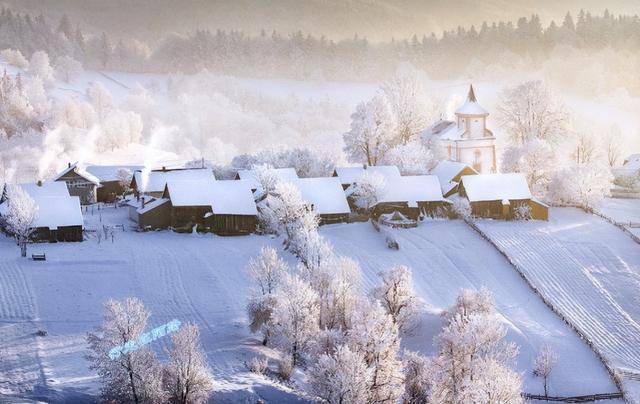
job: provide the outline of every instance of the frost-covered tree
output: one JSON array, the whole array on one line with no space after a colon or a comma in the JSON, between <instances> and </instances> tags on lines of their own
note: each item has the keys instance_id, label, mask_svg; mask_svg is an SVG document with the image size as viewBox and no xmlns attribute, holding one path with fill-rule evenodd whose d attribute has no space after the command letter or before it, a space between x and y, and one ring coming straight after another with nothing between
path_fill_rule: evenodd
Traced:
<instances>
[{"instance_id":1,"label":"frost-covered tree","mask_svg":"<svg viewBox=\"0 0 640 404\"><path fill-rule=\"evenodd\" d=\"M87 333L87 341L89 348L86 358L91 364L89 368L96 371L102 383L101 393L104 400L122 403L149 403L166 401L166 394L162 385L162 372L161 367L154 354L148 345L139 346L112 359L108 353L114 348L134 344L136 340L143 332L147 324L149 314L140 300L133 298L128 298L121 301L110 300L105 303L103 323L93 332Z\"/></svg>"},{"instance_id":2,"label":"frost-covered tree","mask_svg":"<svg viewBox=\"0 0 640 404\"><path fill-rule=\"evenodd\" d=\"M253 333L261 331L263 335L263 345L268 344L271 333L271 317L276 301L276 294L277 290L288 270L288 266L283 260L279 258L276 251L271 247L263 247L258 257L250 260L247 269L255 285L247 304L247 311L250 321L250 328Z\"/></svg>"},{"instance_id":3,"label":"frost-covered tree","mask_svg":"<svg viewBox=\"0 0 640 404\"><path fill-rule=\"evenodd\" d=\"M409 268L403 265L397 265L387 271L379 273L380 279L380 284L373 289L373 297L379 300L383 307L390 316L401 332L405 333L410 331L416 327L423 304L420 298L417 297L413 289L411 272Z\"/></svg>"},{"instance_id":4,"label":"frost-covered tree","mask_svg":"<svg viewBox=\"0 0 640 404\"><path fill-rule=\"evenodd\" d=\"M183 326L171 336L173 347L168 351L169 361L164 367L163 378L164 385L168 395L168 402L177 404L206 403L213 389L213 377L210 369L207 364L205 355L200 344L198 326L190 323Z\"/></svg>"},{"instance_id":5,"label":"frost-covered tree","mask_svg":"<svg viewBox=\"0 0 640 404\"><path fill-rule=\"evenodd\" d=\"M74 81L77 77L81 75L83 71L82 64L69 56L61 56L56 60L55 73L58 78L66 83L70 83Z\"/></svg>"},{"instance_id":6,"label":"frost-covered tree","mask_svg":"<svg viewBox=\"0 0 640 404\"><path fill-rule=\"evenodd\" d=\"M309 374L311 393L318 397L324 402L332 404L354 404L374 402L370 399L372 380L372 369L368 367L362 354L357 351L353 351L347 346L338 346L334 353L321 355Z\"/></svg>"},{"instance_id":7,"label":"frost-covered tree","mask_svg":"<svg viewBox=\"0 0 640 404\"><path fill-rule=\"evenodd\" d=\"M567 116L562 105L541 81L529 81L502 91L500 102L497 109L499 123L506 131L510 138L512 144L523 146L528 140L539 139L552 143L559 141L565 135L567 127Z\"/></svg>"},{"instance_id":8,"label":"frost-covered tree","mask_svg":"<svg viewBox=\"0 0 640 404\"><path fill-rule=\"evenodd\" d=\"M20 51L15 49L4 49L0 54L0 55L8 64L16 67L22 69L28 69L29 63Z\"/></svg>"},{"instance_id":9,"label":"frost-covered tree","mask_svg":"<svg viewBox=\"0 0 640 404\"><path fill-rule=\"evenodd\" d=\"M257 199L265 195L272 195L274 192L278 183L280 182L280 178L275 171L272 166L265 164L261 164L253 167L254 176L258 183L259 187L256 191L257 195L256 196Z\"/></svg>"},{"instance_id":10,"label":"frost-covered tree","mask_svg":"<svg viewBox=\"0 0 640 404\"><path fill-rule=\"evenodd\" d=\"M520 145L509 145L503 153L501 169L505 172L514 172L523 173L526 177L528 183L534 194L540 197L544 197L548 190L549 183L554 171L557 167L559 162L556 151L547 141L540 139L531 139Z\"/></svg>"},{"instance_id":11,"label":"frost-covered tree","mask_svg":"<svg viewBox=\"0 0 640 404\"><path fill-rule=\"evenodd\" d=\"M408 66L398 70L392 78L382 84L381 89L388 102L396 124L394 130L395 143L407 143L414 139L418 133L426 128L432 118L428 113L427 97L424 88L424 84L420 78L418 71Z\"/></svg>"},{"instance_id":12,"label":"frost-covered tree","mask_svg":"<svg viewBox=\"0 0 640 404\"><path fill-rule=\"evenodd\" d=\"M556 204L565 205L576 205L588 210L598 207L604 198L609 195L611 186L613 181L613 175L611 174L610 167L600 163L569 166L556 171L550 183L550 197Z\"/></svg>"},{"instance_id":13,"label":"frost-covered tree","mask_svg":"<svg viewBox=\"0 0 640 404\"><path fill-rule=\"evenodd\" d=\"M472 209L470 203L467 198L459 196L455 196L450 198L452 202L452 209L456 216L464 220L472 220Z\"/></svg>"},{"instance_id":14,"label":"frost-covered tree","mask_svg":"<svg viewBox=\"0 0 640 404\"><path fill-rule=\"evenodd\" d=\"M360 180L351 186L349 190L349 196L357 207L366 211L368 211L377 204L378 201L383 197L383 193L385 189L386 183L385 177L376 172L371 172L365 171L365 173Z\"/></svg>"},{"instance_id":15,"label":"frost-covered tree","mask_svg":"<svg viewBox=\"0 0 640 404\"><path fill-rule=\"evenodd\" d=\"M372 303L364 302L353 316L352 326L347 335L348 342L351 349L363 355L365 362L372 372L372 376L370 388L370 401L376 403L396 403L403 394L403 386L402 363L398 357L399 343L398 328L393 322L391 316L386 313L378 301Z\"/></svg>"},{"instance_id":16,"label":"frost-covered tree","mask_svg":"<svg viewBox=\"0 0 640 404\"><path fill-rule=\"evenodd\" d=\"M273 333L273 343L291 356L294 366L300 364L305 354L311 350L313 341L319 330L319 317L318 296L311 286L297 275L286 275L282 286L276 295L276 303L272 313Z\"/></svg>"},{"instance_id":17,"label":"frost-covered tree","mask_svg":"<svg viewBox=\"0 0 640 404\"><path fill-rule=\"evenodd\" d=\"M433 360L431 368L431 400L435 402L455 403L462 402L481 402L491 403L493 398L510 395L516 389L518 401L521 384L520 376L508 368L508 364L517 354L518 350L515 344L503 341L506 331L495 314L491 295L485 291L475 292L468 290L463 290L452 307L445 312L445 325L441 333L437 336L438 354ZM508 390L494 393L494 396L489 395L496 382L484 377L489 371L502 377L497 383Z\"/></svg>"},{"instance_id":18,"label":"frost-covered tree","mask_svg":"<svg viewBox=\"0 0 640 404\"><path fill-rule=\"evenodd\" d=\"M544 394L546 396L548 396L548 380L551 373L552 372L557 361L557 354L553 351L549 345L544 345L539 352L534 361L533 366L533 375L541 378L543 382Z\"/></svg>"},{"instance_id":19,"label":"frost-covered tree","mask_svg":"<svg viewBox=\"0 0 640 404\"><path fill-rule=\"evenodd\" d=\"M21 256L26 258L27 250L27 245L35 229L34 227L38 216L38 206L28 193L18 186L14 186L6 185L6 192L7 202L8 207L7 212L2 219L7 230L16 237L21 250Z\"/></svg>"},{"instance_id":20,"label":"frost-covered tree","mask_svg":"<svg viewBox=\"0 0 640 404\"><path fill-rule=\"evenodd\" d=\"M345 151L350 161L355 162L363 162L369 165L376 165L382 161L387 151L395 145L394 135L396 126L396 122L387 99L381 94L377 94L369 101L365 103L360 103L351 117L351 126L349 132L345 133L343 137L345 144Z\"/></svg>"},{"instance_id":21,"label":"frost-covered tree","mask_svg":"<svg viewBox=\"0 0 640 404\"><path fill-rule=\"evenodd\" d=\"M133 176L132 172L126 168L119 168L116 173L116 177L118 180L118 184L122 190L122 196L126 195L130 190L130 188Z\"/></svg>"},{"instance_id":22,"label":"frost-covered tree","mask_svg":"<svg viewBox=\"0 0 640 404\"><path fill-rule=\"evenodd\" d=\"M428 173L436 165L438 160L434 156L433 150L427 148L423 141L415 140L407 143L396 145L387 152L383 160L384 164L397 166L402 175L423 175Z\"/></svg>"},{"instance_id":23,"label":"frost-covered tree","mask_svg":"<svg viewBox=\"0 0 640 404\"><path fill-rule=\"evenodd\" d=\"M51 68L49 57L47 53L43 51L37 51L33 53L29 62L28 75L38 77L43 81L44 86L48 88L52 87L54 83L54 72L52 66Z\"/></svg>"},{"instance_id":24,"label":"frost-covered tree","mask_svg":"<svg viewBox=\"0 0 640 404\"><path fill-rule=\"evenodd\" d=\"M142 137L143 124L140 116L136 113L130 111L110 110L104 118L101 124L101 133L96 143L97 147L99 151L107 151L125 147L131 143L136 143L140 141Z\"/></svg>"},{"instance_id":25,"label":"frost-covered tree","mask_svg":"<svg viewBox=\"0 0 640 404\"><path fill-rule=\"evenodd\" d=\"M430 388L430 373L431 360L415 352L405 351L403 356L404 372L404 389L403 402L407 404L420 404L429 402Z\"/></svg>"},{"instance_id":26,"label":"frost-covered tree","mask_svg":"<svg viewBox=\"0 0 640 404\"><path fill-rule=\"evenodd\" d=\"M525 403L521 395L522 391L522 379L521 375L496 360L490 359L479 363L477 375L473 379L469 380L464 389L469 393L465 395L470 399L463 402L471 402L481 404L512 404Z\"/></svg>"},{"instance_id":27,"label":"frost-covered tree","mask_svg":"<svg viewBox=\"0 0 640 404\"><path fill-rule=\"evenodd\" d=\"M94 108L97 114L100 119L104 119L109 111L114 107L113 103L113 99L111 94L107 88L100 82L92 82L87 88L87 96L91 104Z\"/></svg>"}]
</instances>

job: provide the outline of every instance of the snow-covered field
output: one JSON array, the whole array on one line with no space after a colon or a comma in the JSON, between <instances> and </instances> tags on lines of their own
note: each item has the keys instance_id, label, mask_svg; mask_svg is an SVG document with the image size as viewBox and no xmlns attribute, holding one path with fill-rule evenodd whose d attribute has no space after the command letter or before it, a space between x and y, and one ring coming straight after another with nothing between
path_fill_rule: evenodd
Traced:
<instances>
[{"instance_id":1,"label":"snow-covered field","mask_svg":"<svg viewBox=\"0 0 640 404\"><path fill-rule=\"evenodd\" d=\"M599 210L600 213L620 224L625 226L625 228L633 234L640 237L640 200L636 199L628 199L606 198Z\"/></svg>"},{"instance_id":2,"label":"snow-covered field","mask_svg":"<svg viewBox=\"0 0 640 404\"><path fill-rule=\"evenodd\" d=\"M549 222L525 222L513 223L485 220L476 222L480 229L498 245L500 249L506 252L540 294L579 330L619 375L630 402L640 402L640 247L622 231L599 217L587 214L577 209L551 209Z\"/></svg>"},{"instance_id":3,"label":"snow-covered field","mask_svg":"<svg viewBox=\"0 0 640 404\"><path fill-rule=\"evenodd\" d=\"M249 279L243 270L249 258L255 255L263 244L279 245L278 239L258 236L233 238L165 232L137 233L129 229L125 209L109 209L86 213L85 219L88 229L98 229L104 224L125 224L126 232L116 231L113 243L110 238L99 243L95 234L82 243L35 244L29 251L47 253L47 262L35 262L19 258L19 250L11 240L0 237L0 394L12 394L55 401L93 401L99 385L83 357L86 347L83 336L101 322L101 304L108 298L139 297L151 312L150 328L174 319L196 322L201 327L202 341L216 380L215 401L222 402L252 401L259 397L269 402L293 402L302 399L288 387L247 371L243 363L259 352L270 355L248 331L244 310ZM541 393L541 381L533 378L530 371L533 358L543 344L548 343L558 352L559 362L550 379L551 394L566 395L612 392L618 391L600 362L586 344L543 304L501 255L493 247L460 221L429 221L414 229L395 232L401 247L399 251L387 250L383 238L368 223L325 226L321 231L341 254L356 258L363 267L364 287L368 289L375 283L377 272L398 262L412 267L416 291L426 301L428 310L421 327L404 342L405 347L429 353L433 351L432 338L439 331L440 319L436 314L452 303L460 288L488 288L495 296L497 307L509 331L508 338L518 343L521 351L516 366L523 373L526 392ZM576 237L576 251L587 251L591 244ZM164 338L151 344L160 355L168 339ZM38 338L34 333L42 328L49 334ZM598 266L600 257L584 254Z\"/></svg>"}]
</instances>

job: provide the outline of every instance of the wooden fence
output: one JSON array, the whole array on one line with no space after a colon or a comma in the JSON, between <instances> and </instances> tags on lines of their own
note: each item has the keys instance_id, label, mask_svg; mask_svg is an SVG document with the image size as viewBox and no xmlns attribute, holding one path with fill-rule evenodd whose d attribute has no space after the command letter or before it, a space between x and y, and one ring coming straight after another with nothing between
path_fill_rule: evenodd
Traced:
<instances>
[{"instance_id":1,"label":"wooden fence","mask_svg":"<svg viewBox=\"0 0 640 404\"><path fill-rule=\"evenodd\" d=\"M560 397L537 395L523 393L522 397L529 400L533 400L555 402L578 403L600 401L598 400L603 400L622 399L623 397L622 393L609 393L588 395L580 396L564 397Z\"/></svg>"}]
</instances>

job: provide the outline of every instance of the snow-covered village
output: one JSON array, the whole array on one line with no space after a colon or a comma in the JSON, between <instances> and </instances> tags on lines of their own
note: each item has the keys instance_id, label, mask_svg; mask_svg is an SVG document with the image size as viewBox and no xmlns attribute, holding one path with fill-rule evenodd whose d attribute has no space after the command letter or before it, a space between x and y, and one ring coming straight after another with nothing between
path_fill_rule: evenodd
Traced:
<instances>
[{"instance_id":1,"label":"snow-covered village","mask_svg":"<svg viewBox=\"0 0 640 404\"><path fill-rule=\"evenodd\" d=\"M0 3L0 403L160 403L501 404L557 402L640 403L640 4L635 0L480 1L392 0L183 0L5 0Z\"/></svg>"}]
</instances>

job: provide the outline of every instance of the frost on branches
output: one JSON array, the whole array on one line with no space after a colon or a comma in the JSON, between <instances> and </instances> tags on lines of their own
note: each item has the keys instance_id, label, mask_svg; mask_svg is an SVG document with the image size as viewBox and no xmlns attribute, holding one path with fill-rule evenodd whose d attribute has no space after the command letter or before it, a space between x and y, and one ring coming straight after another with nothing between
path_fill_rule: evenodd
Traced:
<instances>
[{"instance_id":1,"label":"frost on branches","mask_svg":"<svg viewBox=\"0 0 640 404\"><path fill-rule=\"evenodd\" d=\"M534 376L541 378L543 383L544 395L548 397L548 380L551 373L557 361L557 357L556 353L552 350L550 346L545 345L540 351L534 361L533 366L533 372Z\"/></svg>"},{"instance_id":2,"label":"frost on branches","mask_svg":"<svg viewBox=\"0 0 640 404\"><path fill-rule=\"evenodd\" d=\"M489 293L485 291L475 292L465 289L458 297L455 304L445 313L446 325L436 340L438 344L438 353L433 362L431 373L431 401L453 403L461 402L492 403L521 403L522 381L520 375L507 367L517 354L518 350L515 344L502 341L507 332L494 312L493 302Z\"/></svg>"},{"instance_id":3,"label":"frost on branches","mask_svg":"<svg viewBox=\"0 0 640 404\"><path fill-rule=\"evenodd\" d=\"M373 297L379 300L383 307L403 334L412 331L417 326L423 303L420 298L416 296L412 283L411 273L408 267L402 265L398 265L385 272L380 272L380 283L373 291Z\"/></svg>"},{"instance_id":4,"label":"frost on branches","mask_svg":"<svg viewBox=\"0 0 640 404\"><path fill-rule=\"evenodd\" d=\"M376 172L371 172L365 171L365 172L361 179L350 188L350 197L358 208L363 210L368 211L382 198L386 183L385 178L380 174Z\"/></svg>"},{"instance_id":5,"label":"frost on branches","mask_svg":"<svg viewBox=\"0 0 640 404\"><path fill-rule=\"evenodd\" d=\"M604 198L610 194L610 190L613 180L613 176L608 166L599 163L589 164L575 165L558 170L553 177L550 186L550 196L554 203L561 205L576 205L584 209L589 210L598 207Z\"/></svg>"},{"instance_id":6,"label":"frost on branches","mask_svg":"<svg viewBox=\"0 0 640 404\"><path fill-rule=\"evenodd\" d=\"M21 251L21 256L26 258L27 250L27 244L35 230L34 228L38 215L38 207L35 201L30 197L28 193L18 186L7 186L7 199L8 209L6 214L3 218L4 225L9 233L14 235L18 241Z\"/></svg>"},{"instance_id":7,"label":"frost on branches","mask_svg":"<svg viewBox=\"0 0 640 404\"><path fill-rule=\"evenodd\" d=\"M504 172L516 172L524 174L531 189L534 194L539 197L544 197L548 191L548 187L554 172L557 167L559 160L555 151L546 140L540 139L532 139L527 141L522 145L512 145L508 146L503 154L501 167Z\"/></svg>"}]
</instances>

